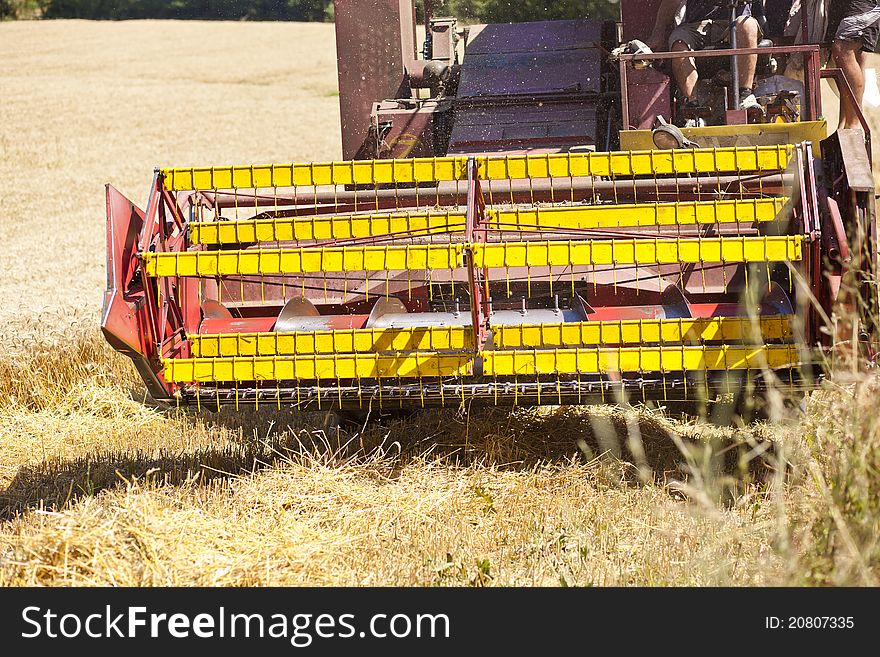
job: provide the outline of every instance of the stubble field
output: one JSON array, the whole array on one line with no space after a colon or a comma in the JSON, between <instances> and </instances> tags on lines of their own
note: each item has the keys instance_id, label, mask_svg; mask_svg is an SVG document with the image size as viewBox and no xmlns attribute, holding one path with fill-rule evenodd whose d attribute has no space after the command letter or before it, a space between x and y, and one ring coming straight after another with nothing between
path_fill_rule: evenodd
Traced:
<instances>
[{"instance_id":1,"label":"stubble field","mask_svg":"<svg viewBox=\"0 0 880 657\"><path fill-rule=\"evenodd\" d=\"M880 550L880 426L876 418L874 379L830 382L807 401L806 414L788 413L783 421L726 429L672 419L653 409L564 409L425 413L403 420L339 429L325 417L287 412L189 413L153 409L131 364L106 346L97 327L105 279L103 183L110 182L138 203L144 203L153 167L335 159L340 151L333 26L321 24L60 21L0 23L0 331L0 585L701 585L876 584Z\"/></svg>"}]
</instances>

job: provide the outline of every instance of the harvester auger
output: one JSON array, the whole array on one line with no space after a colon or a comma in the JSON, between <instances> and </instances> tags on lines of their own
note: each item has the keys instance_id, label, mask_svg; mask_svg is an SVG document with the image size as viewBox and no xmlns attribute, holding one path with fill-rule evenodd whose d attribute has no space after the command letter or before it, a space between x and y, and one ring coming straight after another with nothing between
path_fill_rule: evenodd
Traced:
<instances>
[{"instance_id":1,"label":"harvester auger","mask_svg":"<svg viewBox=\"0 0 880 657\"><path fill-rule=\"evenodd\" d=\"M336 22L344 162L157 169L144 212L108 185L108 283L102 328L111 345L131 357L156 401L203 406L294 406L305 409L411 409L430 406L577 404L630 400L697 401L772 385L791 390L806 390L825 375L835 345L855 346L871 356L876 328L876 229L867 132L839 131L828 138L820 114L819 77L819 45L760 47L761 57L800 56L804 80L764 74L755 86L770 122L749 125L744 110L720 111L719 125L652 132L658 115L673 117L672 84L657 64L672 54L609 54L620 43L648 36L660 0L621 0L622 23L585 20L476 26L460 29L455 19L435 17L425 2L427 39L417 59L413 0L336 0ZM696 59L728 59L731 51L700 51Z\"/></svg>"}]
</instances>

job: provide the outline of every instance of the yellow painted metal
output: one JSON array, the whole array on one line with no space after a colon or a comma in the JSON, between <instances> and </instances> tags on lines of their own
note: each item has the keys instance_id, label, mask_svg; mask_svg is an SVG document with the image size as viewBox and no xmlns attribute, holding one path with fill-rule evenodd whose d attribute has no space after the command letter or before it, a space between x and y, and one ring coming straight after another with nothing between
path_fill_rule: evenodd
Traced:
<instances>
[{"instance_id":1,"label":"yellow painted metal","mask_svg":"<svg viewBox=\"0 0 880 657\"><path fill-rule=\"evenodd\" d=\"M662 151L652 150L518 156L479 158L481 180L593 176L623 176L737 172L742 171L773 171L785 168L792 150L790 146L678 150Z\"/></svg>"},{"instance_id":2,"label":"yellow painted metal","mask_svg":"<svg viewBox=\"0 0 880 657\"><path fill-rule=\"evenodd\" d=\"M537 208L533 207L517 207L509 209L487 209L486 217L490 227L504 230L561 228L566 229L582 229L730 223L768 222L778 218L788 200L784 198L754 199L665 203L611 204Z\"/></svg>"},{"instance_id":3,"label":"yellow painted metal","mask_svg":"<svg viewBox=\"0 0 880 657\"><path fill-rule=\"evenodd\" d=\"M495 349L566 347L600 345L700 342L759 342L787 340L792 337L791 316L757 317L754 323L748 317L731 317L625 320L492 326ZM193 356L199 358L393 352L469 350L473 348L472 328L456 326L389 329L354 329L327 331L230 333L226 334L190 334Z\"/></svg>"},{"instance_id":4,"label":"yellow painted metal","mask_svg":"<svg viewBox=\"0 0 880 657\"><path fill-rule=\"evenodd\" d=\"M292 380L348 379L394 377L413 378L447 376L469 376L472 372L472 354L426 353L417 353L389 355L373 354L338 354L326 355L171 359L162 362L165 381L173 382L285 381Z\"/></svg>"},{"instance_id":5,"label":"yellow painted metal","mask_svg":"<svg viewBox=\"0 0 880 657\"><path fill-rule=\"evenodd\" d=\"M289 355L380 352L441 351L472 349L473 344L471 327L426 327L422 328L380 329L353 329L328 331L272 332L190 335L194 357L273 356Z\"/></svg>"},{"instance_id":6,"label":"yellow painted metal","mask_svg":"<svg viewBox=\"0 0 880 657\"><path fill-rule=\"evenodd\" d=\"M441 158L424 158L303 163L162 169L166 189L177 191L221 189L242 189L325 185L337 185L447 181L463 180L467 179L466 158L445 157Z\"/></svg>"},{"instance_id":7,"label":"yellow painted metal","mask_svg":"<svg viewBox=\"0 0 880 657\"><path fill-rule=\"evenodd\" d=\"M463 245L459 244L417 245L399 246L366 246L272 249L143 253L147 275L153 276L271 275L276 274L363 271L455 269L461 266Z\"/></svg>"},{"instance_id":8,"label":"yellow painted metal","mask_svg":"<svg viewBox=\"0 0 880 657\"><path fill-rule=\"evenodd\" d=\"M621 176L770 171L784 169L792 151L791 145L668 150L655 150L477 157L480 178L486 180L595 176ZM240 166L182 168L168 168L161 171L166 188L172 191L227 189L246 189L323 185L407 184L411 183L466 180L467 157L443 157L390 160L370 160L297 164L275 164Z\"/></svg>"},{"instance_id":9,"label":"yellow painted metal","mask_svg":"<svg viewBox=\"0 0 880 657\"><path fill-rule=\"evenodd\" d=\"M744 341L761 342L790 339L792 335L791 316L757 317L755 322L746 317L728 317L665 319L615 320L529 325L509 325L493 327L493 341L496 349L571 347L586 345L613 345L696 342L737 342Z\"/></svg>"},{"instance_id":10,"label":"yellow painted metal","mask_svg":"<svg viewBox=\"0 0 880 657\"><path fill-rule=\"evenodd\" d=\"M807 121L754 124L742 125L709 126L681 129L685 137L704 147L724 147L741 146L745 143L756 145L770 145L783 143L796 144L806 141L811 142L814 156L821 157L820 144L827 136L827 125L825 119L816 121ZM620 150L646 150L655 148L650 130L620 130Z\"/></svg>"},{"instance_id":11,"label":"yellow painted metal","mask_svg":"<svg viewBox=\"0 0 880 657\"><path fill-rule=\"evenodd\" d=\"M796 261L801 259L802 235L786 236L692 238L621 239L586 241L553 241L509 242L472 245L475 267L491 267L651 264Z\"/></svg>"},{"instance_id":12,"label":"yellow painted metal","mask_svg":"<svg viewBox=\"0 0 880 657\"><path fill-rule=\"evenodd\" d=\"M559 266L577 265L713 263L796 261L801 259L803 236L787 236L627 239L583 241L536 241L464 244L419 244L399 246L368 246L173 252L148 252L143 254L147 276L164 276L265 275L327 272L455 269L462 266L464 248L471 248L476 267Z\"/></svg>"},{"instance_id":13,"label":"yellow painted metal","mask_svg":"<svg viewBox=\"0 0 880 657\"><path fill-rule=\"evenodd\" d=\"M795 345L755 345L683 346L648 346L608 348L499 350L482 352L484 376L522 376L616 372L662 372L778 368L793 366L800 362ZM170 359L163 362L164 378L170 382L230 382L349 379L413 378L446 376L465 377L473 375L473 355L465 353L414 353L392 355L359 353L348 354Z\"/></svg>"},{"instance_id":14,"label":"yellow painted metal","mask_svg":"<svg viewBox=\"0 0 880 657\"><path fill-rule=\"evenodd\" d=\"M465 227L465 212L427 212L357 215L208 222L195 222L190 224L191 241L195 244L229 244L253 242L345 239L405 233L416 236L449 232L462 232Z\"/></svg>"},{"instance_id":15,"label":"yellow painted metal","mask_svg":"<svg viewBox=\"0 0 880 657\"><path fill-rule=\"evenodd\" d=\"M509 209L487 209L486 216L490 228L504 230L577 229L762 222L774 221L784 209L788 198L763 198L757 199L698 201L671 203L613 204L558 207L520 207ZM416 236L464 231L466 215L462 212L443 212L427 211L402 213L227 221L197 222L190 224L191 241L195 244L227 244L278 241L343 239L400 234Z\"/></svg>"},{"instance_id":16,"label":"yellow painted metal","mask_svg":"<svg viewBox=\"0 0 880 657\"><path fill-rule=\"evenodd\" d=\"M754 346L742 346L724 345L715 347L701 346L659 347L633 347L586 349L560 349L489 351L484 352L483 372L488 376L518 376L612 372L674 372L679 371L778 368L799 364L798 351L794 345Z\"/></svg>"}]
</instances>

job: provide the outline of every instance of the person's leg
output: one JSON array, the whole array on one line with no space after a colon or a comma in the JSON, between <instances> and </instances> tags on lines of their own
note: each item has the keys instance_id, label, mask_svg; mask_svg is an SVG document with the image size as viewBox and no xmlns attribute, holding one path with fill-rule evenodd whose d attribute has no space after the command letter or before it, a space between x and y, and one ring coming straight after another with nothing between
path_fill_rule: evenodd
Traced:
<instances>
[{"instance_id":1,"label":"person's leg","mask_svg":"<svg viewBox=\"0 0 880 657\"><path fill-rule=\"evenodd\" d=\"M865 58L863 51L874 51L878 40L880 17L880 7L867 0L852 0L841 4L843 15L835 31L832 51L836 64L842 71L853 92L857 106L860 108L864 92L865 84L864 70ZM844 100L842 93L839 128L860 128L857 110Z\"/></svg>"},{"instance_id":2,"label":"person's leg","mask_svg":"<svg viewBox=\"0 0 880 657\"><path fill-rule=\"evenodd\" d=\"M752 17L747 17L738 19L736 25L737 46L740 48L756 48L759 40L760 30L757 20ZM757 54L750 55L738 55L739 84L740 88L746 88L751 90L754 80L757 61Z\"/></svg>"},{"instance_id":3,"label":"person's leg","mask_svg":"<svg viewBox=\"0 0 880 657\"><path fill-rule=\"evenodd\" d=\"M671 65L674 79L678 87L685 96L689 99L693 98L698 79L698 75L693 62L693 58L687 57L673 59ZM674 52L686 52L692 49L683 41L678 40L673 43L671 49Z\"/></svg>"},{"instance_id":4,"label":"person's leg","mask_svg":"<svg viewBox=\"0 0 880 657\"><path fill-rule=\"evenodd\" d=\"M706 29L710 22L705 21L701 23L682 24L675 28L669 37L669 50L673 52L686 52L702 49L704 42ZM694 58L690 57L682 57L671 60L670 64L673 77L680 91L689 99L693 100L698 80L698 74L696 70Z\"/></svg>"},{"instance_id":5,"label":"person's leg","mask_svg":"<svg viewBox=\"0 0 880 657\"><path fill-rule=\"evenodd\" d=\"M853 92L857 105L861 106L865 84L863 68L864 60L861 41L837 39L832 44L832 53L836 64L842 71ZM838 129L861 127L857 114L847 101L845 95L841 92L840 115Z\"/></svg>"}]
</instances>

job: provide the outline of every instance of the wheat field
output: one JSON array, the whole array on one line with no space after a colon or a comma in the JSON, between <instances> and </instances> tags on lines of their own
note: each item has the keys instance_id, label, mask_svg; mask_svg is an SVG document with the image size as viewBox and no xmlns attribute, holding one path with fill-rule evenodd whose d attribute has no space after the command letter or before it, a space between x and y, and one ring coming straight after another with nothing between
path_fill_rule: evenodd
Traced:
<instances>
[{"instance_id":1,"label":"wheat field","mask_svg":"<svg viewBox=\"0 0 880 657\"><path fill-rule=\"evenodd\" d=\"M880 552L880 425L875 416L876 381L870 377L828 383L806 401L806 412L787 411L774 422L728 428L675 419L654 408L560 408L420 413L407 418L339 428L329 416L288 412L202 413L158 410L149 405L132 365L105 345L97 325L105 281L103 184L108 181L142 205L154 167L332 159L340 153L333 26L322 24L37 21L0 24L0 275L0 583L4 585L753 585L876 584Z\"/></svg>"}]
</instances>

